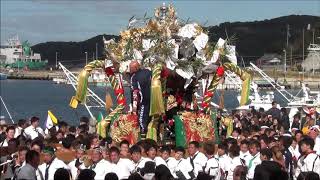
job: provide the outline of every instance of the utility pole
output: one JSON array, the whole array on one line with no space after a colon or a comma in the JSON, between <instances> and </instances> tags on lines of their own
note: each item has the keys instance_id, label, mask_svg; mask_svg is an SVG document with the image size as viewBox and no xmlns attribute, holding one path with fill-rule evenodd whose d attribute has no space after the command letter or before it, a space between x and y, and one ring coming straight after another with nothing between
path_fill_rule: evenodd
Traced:
<instances>
[{"instance_id":1,"label":"utility pole","mask_svg":"<svg viewBox=\"0 0 320 180\"><path fill-rule=\"evenodd\" d=\"M88 54L89 53L85 52L86 58L86 66L88 63L87 64L88 59Z\"/></svg>"},{"instance_id":2,"label":"utility pole","mask_svg":"<svg viewBox=\"0 0 320 180\"><path fill-rule=\"evenodd\" d=\"M291 45L290 50L291 50L290 53L290 65L292 69L293 66L292 53L293 49Z\"/></svg>"},{"instance_id":3,"label":"utility pole","mask_svg":"<svg viewBox=\"0 0 320 180\"><path fill-rule=\"evenodd\" d=\"M95 59L95 53L93 51L93 57L92 61L96 60Z\"/></svg>"},{"instance_id":4,"label":"utility pole","mask_svg":"<svg viewBox=\"0 0 320 180\"><path fill-rule=\"evenodd\" d=\"M56 68L56 70L58 66L57 59L58 52L56 52L56 66L55 64Z\"/></svg>"},{"instance_id":5,"label":"utility pole","mask_svg":"<svg viewBox=\"0 0 320 180\"><path fill-rule=\"evenodd\" d=\"M289 39L290 35L289 31L290 29L289 24L287 24L287 28L286 41L286 46L288 49Z\"/></svg>"},{"instance_id":6,"label":"utility pole","mask_svg":"<svg viewBox=\"0 0 320 180\"><path fill-rule=\"evenodd\" d=\"M98 59L98 43L96 43L96 59Z\"/></svg>"},{"instance_id":7,"label":"utility pole","mask_svg":"<svg viewBox=\"0 0 320 180\"><path fill-rule=\"evenodd\" d=\"M303 35L302 39L303 38L302 42L302 46L303 58L302 56L303 59L302 60L304 61L304 29L302 30L303 34Z\"/></svg>"},{"instance_id":8,"label":"utility pole","mask_svg":"<svg viewBox=\"0 0 320 180\"><path fill-rule=\"evenodd\" d=\"M313 41L312 41L314 45L314 41L315 29L312 29L313 37Z\"/></svg>"},{"instance_id":9,"label":"utility pole","mask_svg":"<svg viewBox=\"0 0 320 180\"><path fill-rule=\"evenodd\" d=\"M284 54L284 71L286 74L286 49L283 50Z\"/></svg>"}]
</instances>

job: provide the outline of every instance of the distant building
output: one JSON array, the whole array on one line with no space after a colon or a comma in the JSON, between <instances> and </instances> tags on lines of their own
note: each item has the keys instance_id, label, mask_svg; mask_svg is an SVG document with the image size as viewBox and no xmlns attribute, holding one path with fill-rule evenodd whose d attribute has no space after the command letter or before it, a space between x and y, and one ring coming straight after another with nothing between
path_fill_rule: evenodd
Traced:
<instances>
[{"instance_id":1,"label":"distant building","mask_svg":"<svg viewBox=\"0 0 320 180\"><path fill-rule=\"evenodd\" d=\"M269 54L264 54L263 56L256 60L256 65L261 69L267 70L267 69L271 70L270 69L280 68L279 66L281 63L281 55L274 53L267 53Z\"/></svg>"},{"instance_id":2,"label":"distant building","mask_svg":"<svg viewBox=\"0 0 320 180\"><path fill-rule=\"evenodd\" d=\"M42 61L41 59L41 55L38 53L33 53L29 43L26 41L22 43L21 43L17 35L14 37L9 39L7 45L1 46L0 49L0 66L6 67L17 68L22 68L26 67L29 69L40 69L44 68L47 64L47 61Z\"/></svg>"},{"instance_id":3,"label":"distant building","mask_svg":"<svg viewBox=\"0 0 320 180\"><path fill-rule=\"evenodd\" d=\"M310 44L308 48L308 54L306 58L302 63L302 66L306 72L311 71L316 71L320 69L320 45L316 44Z\"/></svg>"}]
</instances>

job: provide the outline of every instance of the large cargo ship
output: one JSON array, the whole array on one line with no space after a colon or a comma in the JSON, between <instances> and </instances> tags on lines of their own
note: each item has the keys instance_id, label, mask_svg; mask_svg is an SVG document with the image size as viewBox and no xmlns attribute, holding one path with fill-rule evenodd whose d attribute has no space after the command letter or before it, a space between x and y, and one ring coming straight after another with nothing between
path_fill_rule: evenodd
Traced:
<instances>
[{"instance_id":1,"label":"large cargo ship","mask_svg":"<svg viewBox=\"0 0 320 180\"><path fill-rule=\"evenodd\" d=\"M22 44L17 36L14 37L7 40L7 44L3 46L1 46L0 53L0 64L2 67L6 67L22 69L31 69L29 70L41 69L45 68L48 62L47 60L45 61L41 60L41 55L38 53L34 53L32 50L28 41L24 41Z\"/></svg>"}]
</instances>

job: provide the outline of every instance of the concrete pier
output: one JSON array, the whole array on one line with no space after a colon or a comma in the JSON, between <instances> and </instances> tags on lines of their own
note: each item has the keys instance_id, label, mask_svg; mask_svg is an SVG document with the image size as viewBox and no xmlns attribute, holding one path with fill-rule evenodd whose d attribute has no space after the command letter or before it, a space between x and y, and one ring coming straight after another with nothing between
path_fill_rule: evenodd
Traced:
<instances>
[{"instance_id":1,"label":"concrete pier","mask_svg":"<svg viewBox=\"0 0 320 180\"><path fill-rule=\"evenodd\" d=\"M285 77L283 73L279 72L276 74L270 72L266 72L270 77L274 79L280 84L292 89L298 88L302 87L300 83L303 81L306 84L308 84L308 87L314 90L320 90L320 74L318 73L314 75L313 75L308 74L302 75L296 72L297 73L287 73ZM54 78L65 78L64 72L60 70L50 71L41 70L37 71L22 71L24 70L17 72L8 72L8 79L15 79L38 80L51 80ZM253 80L256 81L265 81L261 76L257 74L253 74ZM233 85L228 85L224 84L221 86L219 86L219 88L230 89L238 88L237 87ZM264 85L260 85L260 88L272 89L271 85L266 84ZM76 75L81 70L79 69L75 70Z\"/></svg>"},{"instance_id":2,"label":"concrete pier","mask_svg":"<svg viewBox=\"0 0 320 180\"><path fill-rule=\"evenodd\" d=\"M16 72L8 73L8 79L16 79L33 80L51 80L54 78L60 78L64 76L63 72L61 71L18 71L20 72Z\"/></svg>"}]
</instances>

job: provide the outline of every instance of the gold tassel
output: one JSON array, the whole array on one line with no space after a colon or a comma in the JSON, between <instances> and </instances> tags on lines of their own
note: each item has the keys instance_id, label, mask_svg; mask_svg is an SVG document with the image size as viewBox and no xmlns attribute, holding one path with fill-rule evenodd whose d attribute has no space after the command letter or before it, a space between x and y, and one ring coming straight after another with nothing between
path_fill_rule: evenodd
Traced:
<instances>
[{"instance_id":1,"label":"gold tassel","mask_svg":"<svg viewBox=\"0 0 320 180\"><path fill-rule=\"evenodd\" d=\"M92 70L96 68L104 68L104 61L95 60L86 65L84 68L80 73L78 77L78 82L77 86L76 95L72 97L72 98L69 104L72 108L77 108L78 103L86 104L85 103L87 93L88 83L88 78Z\"/></svg>"},{"instance_id":2,"label":"gold tassel","mask_svg":"<svg viewBox=\"0 0 320 180\"><path fill-rule=\"evenodd\" d=\"M78 78L78 83L77 87L76 96L75 96L77 100L81 103L85 103L86 99L87 90L88 84L88 78L90 74L88 71L84 70L82 70L79 75Z\"/></svg>"},{"instance_id":3,"label":"gold tassel","mask_svg":"<svg viewBox=\"0 0 320 180\"><path fill-rule=\"evenodd\" d=\"M150 123L148 125L148 129L147 133L146 138L150 139L154 139L152 140L157 141L157 130L159 119L159 117L152 117L152 119Z\"/></svg>"},{"instance_id":4,"label":"gold tassel","mask_svg":"<svg viewBox=\"0 0 320 180\"><path fill-rule=\"evenodd\" d=\"M162 69L162 65L160 64L156 64L153 69L152 72L151 92L150 110L149 114L150 116L159 115L163 114L165 112L164 103L162 92L162 88L160 78L161 71Z\"/></svg>"},{"instance_id":5,"label":"gold tassel","mask_svg":"<svg viewBox=\"0 0 320 180\"><path fill-rule=\"evenodd\" d=\"M159 115L163 114L165 111L164 107L164 103L162 93L161 83L160 80L152 80L151 95L150 115L150 116Z\"/></svg>"},{"instance_id":6,"label":"gold tassel","mask_svg":"<svg viewBox=\"0 0 320 180\"><path fill-rule=\"evenodd\" d=\"M110 109L113 107L113 103L111 95L108 93L107 92L105 99L105 103L106 103L105 107L107 112L111 110Z\"/></svg>"}]
</instances>

